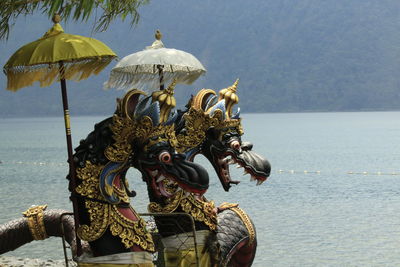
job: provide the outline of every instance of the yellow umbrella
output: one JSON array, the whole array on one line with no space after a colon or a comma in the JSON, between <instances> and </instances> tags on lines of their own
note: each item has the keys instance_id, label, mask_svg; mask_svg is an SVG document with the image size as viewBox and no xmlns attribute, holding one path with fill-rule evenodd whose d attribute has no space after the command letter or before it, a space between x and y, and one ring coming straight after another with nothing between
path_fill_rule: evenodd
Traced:
<instances>
[{"instance_id":1,"label":"yellow umbrella","mask_svg":"<svg viewBox=\"0 0 400 267\"><path fill-rule=\"evenodd\" d=\"M53 17L54 26L41 38L22 47L12 55L4 67L4 72L7 76L7 90L16 91L23 87L29 86L38 81L42 87L51 85L55 80L61 81L61 86L66 134L69 166L70 166L71 183L73 191L76 185L75 169L73 158L70 124L66 86L66 79L73 80L80 80L88 78L92 74L97 74L109 64L117 55L110 48L103 43L95 39L77 35L65 34L59 23L60 19L59 14ZM72 196L73 206L76 230L79 224L77 213L77 204L76 199ZM80 243L78 237L77 238L78 256L80 255Z\"/></svg>"},{"instance_id":2,"label":"yellow umbrella","mask_svg":"<svg viewBox=\"0 0 400 267\"><path fill-rule=\"evenodd\" d=\"M43 37L20 48L12 55L4 67L4 71L7 76L7 90L16 91L21 88L32 85L34 82L39 81L42 87L52 84L57 77L57 80L65 79L78 81L87 78L92 74L97 74L109 64L116 55L110 48L103 43L95 39L81 36L68 34L64 32L61 26L58 22L59 17L55 16L54 25Z\"/></svg>"}]
</instances>

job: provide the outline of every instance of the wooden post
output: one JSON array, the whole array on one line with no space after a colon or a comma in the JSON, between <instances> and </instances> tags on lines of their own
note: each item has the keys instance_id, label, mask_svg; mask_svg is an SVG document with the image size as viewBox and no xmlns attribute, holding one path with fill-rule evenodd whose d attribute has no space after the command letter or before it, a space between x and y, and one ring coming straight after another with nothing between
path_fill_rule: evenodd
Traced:
<instances>
[{"instance_id":1,"label":"wooden post","mask_svg":"<svg viewBox=\"0 0 400 267\"><path fill-rule=\"evenodd\" d=\"M157 68L159 72L160 89L160 90L164 90L164 75L163 70L164 66L162 65L157 65Z\"/></svg>"},{"instance_id":2,"label":"wooden post","mask_svg":"<svg viewBox=\"0 0 400 267\"><path fill-rule=\"evenodd\" d=\"M76 240L77 254L78 258L82 253L81 241L78 236L77 232L79 225L78 205L76 197L74 196L76 185L76 179L75 164L73 158L73 153L71 133L70 124L70 118L68 106L68 99L67 95L66 82L64 78L65 71L64 66L62 62L58 65L60 66L60 70L61 80L60 78L61 86L62 100L63 104L64 116L66 135L67 146L69 167L69 174L71 186L72 193L70 198L71 202L72 200L74 217L75 229Z\"/></svg>"}]
</instances>

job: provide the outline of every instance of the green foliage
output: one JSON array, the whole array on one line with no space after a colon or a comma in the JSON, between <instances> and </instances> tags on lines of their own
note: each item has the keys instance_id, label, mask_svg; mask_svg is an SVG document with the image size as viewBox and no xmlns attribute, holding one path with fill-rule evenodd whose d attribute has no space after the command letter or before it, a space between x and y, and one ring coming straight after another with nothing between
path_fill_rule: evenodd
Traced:
<instances>
[{"instance_id":1,"label":"green foliage","mask_svg":"<svg viewBox=\"0 0 400 267\"><path fill-rule=\"evenodd\" d=\"M137 24L139 17L138 9L142 4L147 4L150 0L16 0L2 0L0 3L0 39L8 39L11 27L19 16L26 16L38 11L51 17L56 13L60 14L64 21L70 19L77 21L87 21L92 14L93 11L101 10L102 12L98 18L96 13L95 26L95 31L103 31L107 29L112 21L119 17L124 21L129 15L131 18L131 25Z\"/></svg>"}]
</instances>

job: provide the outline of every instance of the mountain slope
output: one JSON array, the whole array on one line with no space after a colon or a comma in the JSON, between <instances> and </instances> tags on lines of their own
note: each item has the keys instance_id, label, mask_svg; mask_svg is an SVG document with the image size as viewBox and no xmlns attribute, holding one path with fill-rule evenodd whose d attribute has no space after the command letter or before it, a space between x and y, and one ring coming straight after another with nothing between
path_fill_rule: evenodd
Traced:
<instances>
[{"instance_id":1,"label":"mountain slope","mask_svg":"<svg viewBox=\"0 0 400 267\"><path fill-rule=\"evenodd\" d=\"M159 29L163 32L165 45L192 53L204 64L209 72L191 86L177 86L176 93L179 106L183 106L191 94L204 87L218 90L232 84L236 78L240 78L239 90L240 106L246 112L369 110L400 109L400 76L396 73L400 68L400 22L399 18L400 2L392 0L355 0L351 1L285 0L224 1L166 0L152 2L140 10L141 20L137 27L131 29L128 22L115 21L107 32L92 35L108 44L120 57L142 49L153 41L154 30ZM60 85L56 84L49 88L28 87L14 94L0 88L0 116L33 116L49 114L61 115ZM108 77L111 65L98 76L79 83L72 82L68 83L72 114L111 114L115 105L115 98L124 92L114 90L102 91L102 84ZM8 42L0 43L0 61L3 65L16 48L41 36L51 25L48 19L38 15L17 21ZM69 33L91 35L92 24L69 23L63 27ZM5 75L0 76L0 86L5 87Z\"/></svg>"}]
</instances>

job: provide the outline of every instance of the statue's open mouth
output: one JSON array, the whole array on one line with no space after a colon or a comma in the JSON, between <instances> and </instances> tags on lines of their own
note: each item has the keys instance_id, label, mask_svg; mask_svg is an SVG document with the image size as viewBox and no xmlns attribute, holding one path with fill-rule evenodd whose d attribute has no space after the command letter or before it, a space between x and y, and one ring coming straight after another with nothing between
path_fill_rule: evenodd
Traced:
<instances>
[{"instance_id":1,"label":"statue's open mouth","mask_svg":"<svg viewBox=\"0 0 400 267\"><path fill-rule=\"evenodd\" d=\"M148 170L148 174L150 175L152 183L152 186L155 192L157 192L161 195L168 198L172 197L177 191L182 190L181 186L180 188L177 182L165 175L159 170L155 169L157 170Z\"/></svg>"},{"instance_id":2,"label":"statue's open mouth","mask_svg":"<svg viewBox=\"0 0 400 267\"><path fill-rule=\"evenodd\" d=\"M229 153L221 157L217 157L217 161L219 166L220 171L220 175L223 176L226 181L230 181L232 183L239 183L239 181L233 181L230 177L229 165L236 165L237 169L243 168L244 173L242 174L245 175L250 174L250 181L256 181L256 185L260 185L265 181L266 181L269 175L265 173L261 172L257 172L257 170L255 170L253 166L247 165L245 161L239 158L236 158L234 154L229 154Z\"/></svg>"},{"instance_id":3,"label":"statue's open mouth","mask_svg":"<svg viewBox=\"0 0 400 267\"><path fill-rule=\"evenodd\" d=\"M237 151L230 149L223 151L214 146L211 149L213 157L213 165L216 170L225 190L229 190L230 184L237 184L241 181L232 180L231 178L229 166L234 165L238 168L243 168L243 175L250 174L250 181L256 182L256 185L261 185L269 177L271 168L269 162L265 159L256 153L250 150L245 150Z\"/></svg>"},{"instance_id":4,"label":"statue's open mouth","mask_svg":"<svg viewBox=\"0 0 400 267\"><path fill-rule=\"evenodd\" d=\"M209 185L209 180L207 171L202 167L195 163L184 160L175 160L172 165L166 165L154 166L146 168L146 172L150 179L149 180L154 191L159 197L163 196L168 198L173 196L176 193L181 190L188 194L192 192L195 196L200 197L205 193Z\"/></svg>"}]
</instances>

